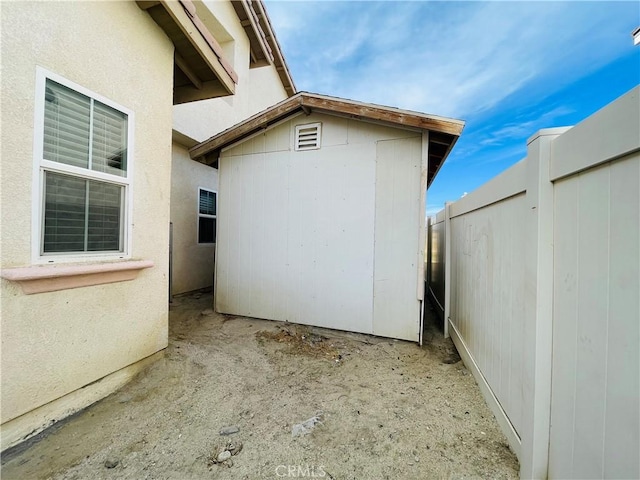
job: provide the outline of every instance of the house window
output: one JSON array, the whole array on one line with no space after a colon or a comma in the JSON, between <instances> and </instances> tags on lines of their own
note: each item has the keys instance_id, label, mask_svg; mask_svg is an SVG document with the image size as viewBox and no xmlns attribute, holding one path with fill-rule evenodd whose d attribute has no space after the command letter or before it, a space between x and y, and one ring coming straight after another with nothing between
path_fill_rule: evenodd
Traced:
<instances>
[{"instance_id":1,"label":"house window","mask_svg":"<svg viewBox=\"0 0 640 480\"><path fill-rule=\"evenodd\" d=\"M127 253L127 222L130 199L130 178L131 166L130 151L132 120L132 113L56 75L38 68L38 106L36 113L41 133L36 133L36 159L41 207L36 217L39 223L38 255L50 259L56 256L96 255L121 256Z\"/></svg>"},{"instance_id":2,"label":"house window","mask_svg":"<svg viewBox=\"0 0 640 480\"><path fill-rule=\"evenodd\" d=\"M198 244L212 244L216 242L216 220L217 198L217 194L215 191L199 188L198 217Z\"/></svg>"},{"instance_id":3,"label":"house window","mask_svg":"<svg viewBox=\"0 0 640 480\"><path fill-rule=\"evenodd\" d=\"M319 149L321 144L321 123L312 123L314 124L298 125L295 128L295 151L301 151L306 150Z\"/></svg>"}]
</instances>

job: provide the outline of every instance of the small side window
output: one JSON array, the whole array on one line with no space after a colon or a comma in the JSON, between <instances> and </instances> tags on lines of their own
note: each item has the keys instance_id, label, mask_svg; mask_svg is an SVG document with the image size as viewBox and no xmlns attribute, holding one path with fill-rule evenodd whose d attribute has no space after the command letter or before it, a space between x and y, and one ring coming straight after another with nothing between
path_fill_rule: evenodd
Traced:
<instances>
[{"instance_id":1,"label":"small side window","mask_svg":"<svg viewBox=\"0 0 640 480\"><path fill-rule=\"evenodd\" d=\"M214 244L216 241L216 222L217 200L217 194L215 191L199 188L198 217L198 244Z\"/></svg>"},{"instance_id":2,"label":"small side window","mask_svg":"<svg viewBox=\"0 0 640 480\"><path fill-rule=\"evenodd\" d=\"M295 150L299 151L319 149L321 144L321 123L312 123L314 124L298 125L295 128Z\"/></svg>"}]
</instances>

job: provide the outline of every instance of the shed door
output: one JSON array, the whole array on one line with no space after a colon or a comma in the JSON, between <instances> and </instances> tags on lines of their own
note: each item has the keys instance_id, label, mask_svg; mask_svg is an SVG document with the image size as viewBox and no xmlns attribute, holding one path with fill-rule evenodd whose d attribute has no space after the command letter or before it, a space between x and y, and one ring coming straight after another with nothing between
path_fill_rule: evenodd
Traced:
<instances>
[{"instance_id":1,"label":"shed door","mask_svg":"<svg viewBox=\"0 0 640 480\"><path fill-rule=\"evenodd\" d=\"M420 200L421 136L403 139L377 142L376 175L374 270L374 308L373 331L374 335L418 341L421 328L420 321L420 302L417 297L420 226Z\"/></svg>"}]
</instances>

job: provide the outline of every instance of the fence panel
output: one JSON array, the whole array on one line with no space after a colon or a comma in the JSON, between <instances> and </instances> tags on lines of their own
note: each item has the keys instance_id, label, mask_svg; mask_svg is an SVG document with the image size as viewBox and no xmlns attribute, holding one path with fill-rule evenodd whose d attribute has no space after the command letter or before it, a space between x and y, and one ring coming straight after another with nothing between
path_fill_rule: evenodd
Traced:
<instances>
[{"instance_id":1,"label":"fence panel","mask_svg":"<svg viewBox=\"0 0 640 480\"><path fill-rule=\"evenodd\" d=\"M453 218L451 222L451 277L456 280L451 284L451 303L450 322L475 361L516 431L520 429L522 422L522 368L524 301L524 262L525 235L524 220L525 206L524 195L520 194L478 210Z\"/></svg>"},{"instance_id":2,"label":"fence panel","mask_svg":"<svg viewBox=\"0 0 640 480\"><path fill-rule=\"evenodd\" d=\"M440 258L446 258L446 287L444 292L445 322L466 365L473 373L489 405L520 460L522 477L548 478L640 478L640 264L640 86L571 129L547 129L533 136L529 141L527 158L465 197L446 207L430 230L432 245L446 246L447 252L431 250L430 289L436 291ZM439 223L447 227L445 242L440 240Z\"/></svg>"},{"instance_id":3,"label":"fence panel","mask_svg":"<svg viewBox=\"0 0 640 480\"><path fill-rule=\"evenodd\" d=\"M427 266L428 272L427 278L428 284L428 294L441 319L444 319L445 291L445 233L444 210L435 218L435 222L429 224L428 239L428 258L429 262Z\"/></svg>"},{"instance_id":4,"label":"fence panel","mask_svg":"<svg viewBox=\"0 0 640 480\"><path fill-rule=\"evenodd\" d=\"M550 172L565 175L554 183L554 273L553 358L549 475L553 478L640 478L640 400L640 152L640 104L637 89L605 110L595 115L557 142ZM617 138L615 145L591 145L595 138Z\"/></svg>"},{"instance_id":5,"label":"fence panel","mask_svg":"<svg viewBox=\"0 0 640 480\"><path fill-rule=\"evenodd\" d=\"M449 255L450 284L446 292L449 299L449 331L455 344L479 383L489 404L508 437L510 445L518 452L520 447L519 430L522 424L523 380L524 262L526 209L525 200L525 183L526 163L522 161L488 183L449 207L450 226Z\"/></svg>"}]
</instances>

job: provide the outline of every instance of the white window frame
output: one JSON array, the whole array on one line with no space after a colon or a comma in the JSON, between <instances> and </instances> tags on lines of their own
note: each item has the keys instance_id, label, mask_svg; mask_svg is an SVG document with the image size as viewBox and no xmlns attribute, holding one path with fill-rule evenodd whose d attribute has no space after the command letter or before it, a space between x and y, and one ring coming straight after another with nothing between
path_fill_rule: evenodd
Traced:
<instances>
[{"instance_id":1,"label":"white window frame","mask_svg":"<svg viewBox=\"0 0 640 480\"><path fill-rule=\"evenodd\" d=\"M217 241L217 221L218 199L218 191L210 188L202 187L198 187L197 203L196 208L197 219L196 226L196 244L204 246L212 246L216 245ZM212 242L201 243L199 239L200 239L199 231L200 223L200 217L207 218L212 218L216 220L215 224L216 226L216 241ZM215 194L216 204L216 215L202 214L200 212L200 199L201 191L204 191Z\"/></svg>"},{"instance_id":2,"label":"white window frame","mask_svg":"<svg viewBox=\"0 0 640 480\"><path fill-rule=\"evenodd\" d=\"M37 66L34 111L34 127L33 150L34 154L32 182L32 263L37 264L65 263L125 259L131 258L132 246L133 178L134 150L134 112L57 74ZM49 79L127 115L127 166L125 177L82 168L44 159L44 125L46 82ZM44 181L46 171L55 173L68 174L85 179L111 183L123 187L122 228L122 251L68 252L43 253L44 235Z\"/></svg>"}]
</instances>

